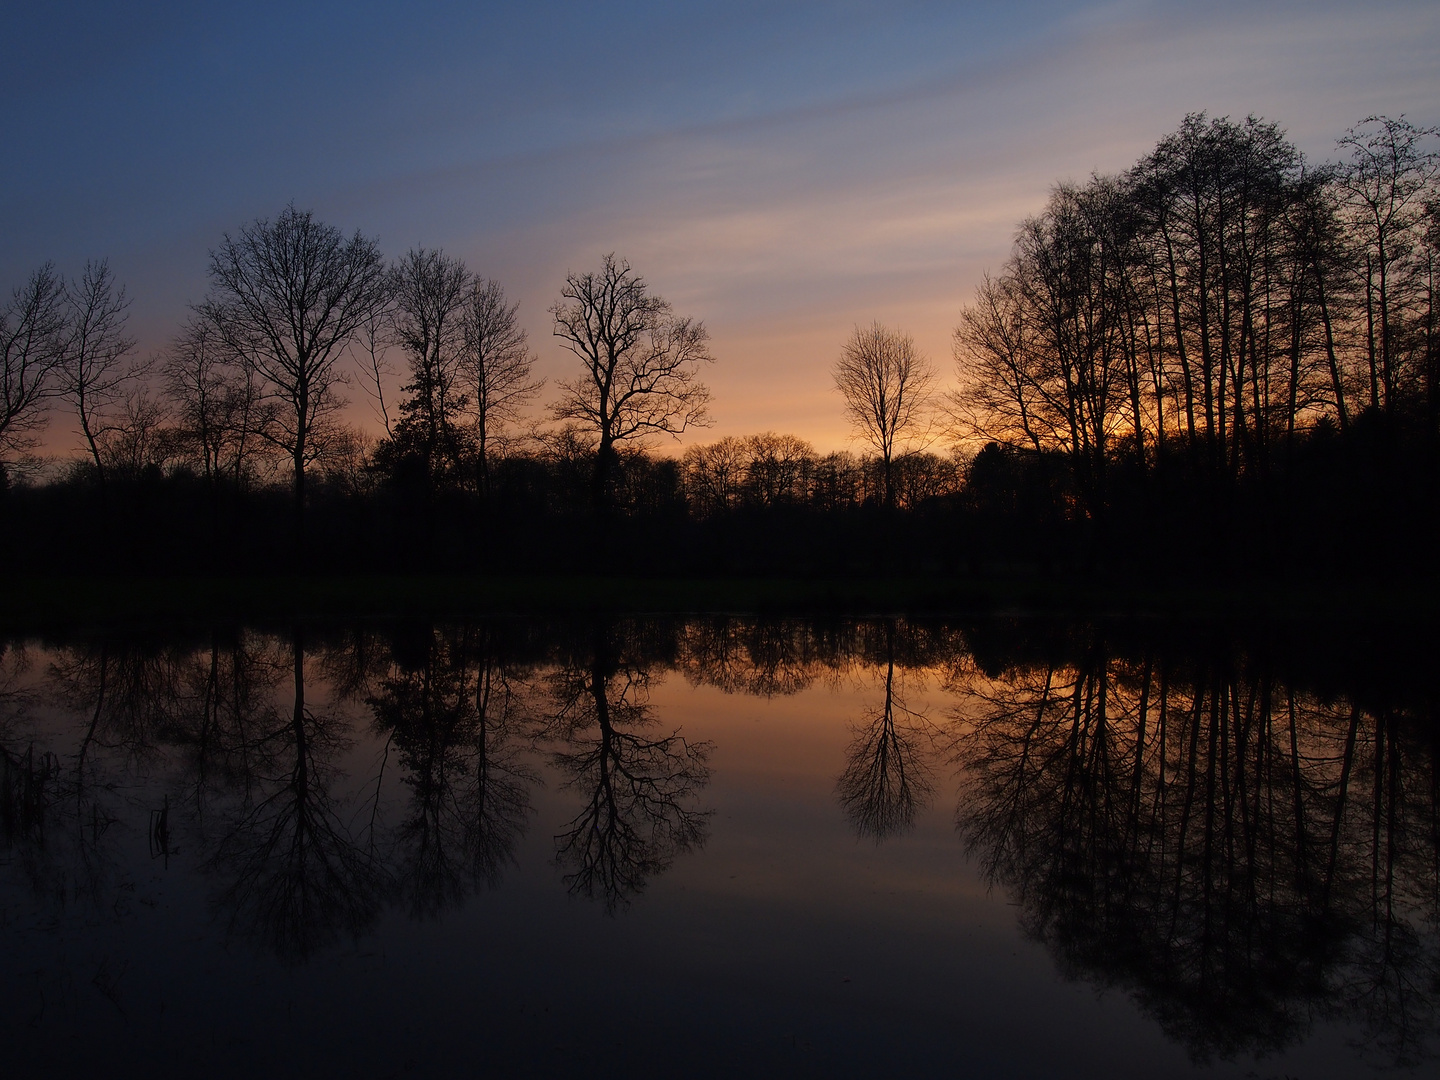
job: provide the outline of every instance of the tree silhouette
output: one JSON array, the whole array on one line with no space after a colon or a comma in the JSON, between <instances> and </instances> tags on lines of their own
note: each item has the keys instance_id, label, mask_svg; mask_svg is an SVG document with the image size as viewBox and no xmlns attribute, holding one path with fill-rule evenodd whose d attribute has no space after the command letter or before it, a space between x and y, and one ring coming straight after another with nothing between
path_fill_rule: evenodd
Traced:
<instances>
[{"instance_id":1,"label":"tree silhouette","mask_svg":"<svg viewBox=\"0 0 1440 1080\"><path fill-rule=\"evenodd\" d=\"M1347 131L1337 145L1350 156L1335 172L1341 201L1363 254L1362 282L1365 317L1365 346L1371 407L1389 412L1396 410L1402 389L1423 374L1424 342L1416 342L1421 348L1406 348L1406 323L1413 321L1421 299L1424 264L1421 260L1427 198L1434 199L1434 182L1440 174L1440 153L1432 148L1440 129L1419 127L1400 117L1371 116Z\"/></svg>"},{"instance_id":2,"label":"tree silhouette","mask_svg":"<svg viewBox=\"0 0 1440 1080\"><path fill-rule=\"evenodd\" d=\"M305 655L302 632L297 627L292 634L293 703L288 715L277 712L251 733L253 775L205 865L225 882L216 902L230 913L230 929L259 940L285 961L299 962L343 935L358 935L377 915L384 893L384 870L356 844L341 818L332 792L329 756L341 748L341 737L330 720L309 710L305 696Z\"/></svg>"},{"instance_id":3,"label":"tree silhouette","mask_svg":"<svg viewBox=\"0 0 1440 1080\"><path fill-rule=\"evenodd\" d=\"M558 860L570 868L565 880L572 892L603 901L609 913L623 907L679 855L704 845L709 812L690 809L690 802L708 782L710 744L688 742L678 731L656 737L651 730L657 723L647 699L650 676L644 668L616 657L606 632L600 631L588 663L568 663L550 678L554 712L548 717L541 737L557 746L550 759L570 787L584 798L581 809L556 838Z\"/></svg>"},{"instance_id":4,"label":"tree silhouette","mask_svg":"<svg viewBox=\"0 0 1440 1080\"><path fill-rule=\"evenodd\" d=\"M583 374L557 385L561 395L551 408L556 420L577 422L597 439L591 491L596 509L606 508L619 443L643 444L655 435L678 435L693 426L706 425L709 391L697 378L700 365L714 360L707 350L708 334L702 322L674 315L669 302L650 293L647 283L624 261L606 254L599 272L568 273L559 301L552 309L555 336L582 362Z\"/></svg>"},{"instance_id":5,"label":"tree silhouette","mask_svg":"<svg viewBox=\"0 0 1440 1080\"><path fill-rule=\"evenodd\" d=\"M845 413L860 437L879 453L883 469L883 495L886 508L895 507L894 458L910 443L926 441L929 435L929 408L935 373L928 361L917 352L912 337L875 323L865 329L857 326L845 344L833 371L835 386L843 398Z\"/></svg>"},{"instance_id":6,"label":"tree silhouette","mask_svg":"<svg viewBox=\"0 0 1440 1080\"><path fill-rule=\"evenodd\" d=\"M31 433L43 424L46 401L58 391L55 374L65 355L67 322L64 283L48 262L32 273L24 285L16 288L0 314L0 472L9 456L30 446Z\"/></svg>"},{"instance_id":7,"label":"tree silhouette","mask_svg":"<svg viewBox=\"0 0 1440 1080\"><path fill-rule=\"evenodd\" d=\"M126 360L136 342L125 335L129 301L122 286L117 288L107 260L87 264L80 280L66 287L66 300L69 311L63 359L59 367L59 391L74 410L95 467L96 475L103 492L105 484L105 461L100 447L109 431L105 412L122 396L125 385L136 375Z\"/></svg>"},{"instance_id":8,"label":"tree silhouette","mask_svg":"<svg viewBox=\"0 0 1440 1080\"><path fill-rule=\"evenodd\" d=\"M496 886L508 866L530 815L529 788L539 779L521 760L517 738L521 722L520 702L507 669L496 654L490 630L453 633L428 632L424 659L416 668L395 670L381 681L378 694L370 699L378 729L389 732L398 749L411 797L409 812L394 836L397 852L396 884L411 914L428 916L461 903L475 886Z\"/></svg>"},{"instance_id":9,"label":"tree silhouette","mask_svg":"<svg viewBox=\"0 0 1440 1080\"><path fill-rule=\"evenodd\" d=\"M895 621L885 620L885 651L882 704L869 719L856 726L855 736L847 750L847 763L836 784L836 795L857 834L879 841L902 834L913 827L916 814L928 805L935 791L929 759L931 755L931 732L924 716L906 707L897 679L895 660Z\"/></svg>"},{"instance_id":10,"label":"tree silhouette","mask_svg":"<svg viewBox=\"0 0 1440 1080\"><path fill-rule=\"evenodd\" d=\"M468 403L461 386L462 337L466 302L473 279L462 261L444 255L441 251L422 249L411 250L389 270L393 335L404 354L411 379L401 389L408 395L400 407L401 417L391 436L397 452L412 455L419 463L427 494L445 477L456 477L468 454L461 419Z\"/></svg>"},{"instance_id":11,"label":"tree silhouette","mask_svg":"<svg viewBox=\"0 0 1440 1080\"><path fill-rule=\"evenodd\" d=\"M290 205L272 221L262 219L242 227L234 237L227 233L210 258L211 294L198 311L220 330L226 345L250 363L280 407L272 437L290 455L292 467L296 561L303 561L306 470L318 451L314 438L328 416L338 407L339 364L349 344L387 300L388 284L376 242L357 232L347 240L338 229L316 221L312 214Z\"/></svg>"},{"instance_id":12,"label":"tree silhouette","mask_svg":"<svg viewBox=\"0 0 1440 1080\"><path fill-rule=\"evenodd\" d=\"M517 320L518 302L507 305L502 287L496 281L476 278L465 299L462 349L459 370L461 381L472 401L478 486L483 495L491 493L491 462L497 447L502 448L507 426L517 421L523 408L540 392L545 380L531 378L534 359L528 345L527 335Z\"/></svg>"}]
</instances>

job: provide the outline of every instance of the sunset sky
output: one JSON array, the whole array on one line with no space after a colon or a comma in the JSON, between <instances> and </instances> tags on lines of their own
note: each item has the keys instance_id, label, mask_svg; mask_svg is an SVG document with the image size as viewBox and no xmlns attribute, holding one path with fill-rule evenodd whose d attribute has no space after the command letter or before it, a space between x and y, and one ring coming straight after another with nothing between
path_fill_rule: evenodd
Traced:
<instances>
[{"instance_id":1,"label":"sunset sky","mask_svg":"<svg viewBox=\"0 0 1440 1080\"><path fill-rule=\"evenodd\" d=\"M553 340L547 311L567 270L593 268L609 250L626 257L678 311L706 321L718 362L708 375L716 424L700 438L773 429L804 435L825 451L847 442L828 370L852 324L878 319L909 331L949 378L950 330L984 270L1003 263L1017 221L1040 207L1054 182L1124 169L1192 111L1277 120L1311 158L1326 159L1344 128L1375 112L1440 124L1440 3L1305 3L745 3L723 3L343 4L13 4L3 14L4 168L0 172L0 287L10 290L45 259L76 275L87 257L106 256L134 299L131 327L146 354L162 345L206 287L207 253L225 232L294 202L332 224L376 236L390 258L415 245L438 246L503 284L520 308L545 375L566 375L568 357Z\"/></svg>"}]
</instances>

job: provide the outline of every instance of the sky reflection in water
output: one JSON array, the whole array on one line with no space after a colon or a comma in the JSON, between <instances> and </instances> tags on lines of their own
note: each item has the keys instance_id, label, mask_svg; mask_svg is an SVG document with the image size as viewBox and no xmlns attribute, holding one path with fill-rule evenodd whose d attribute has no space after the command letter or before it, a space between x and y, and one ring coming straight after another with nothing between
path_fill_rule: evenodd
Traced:
<instances>
[{"instance_id":1,"label":"sky reflection in water","mask_svg":"<svg viewBox=\"0 0 1440 1080\"><path fill-rule=\"evenodd\" d=\"M1393 685L1330 670L1323 686L1252 647L1023 623L805 622L705 619L217 630L170 637L119 632L7 644L0 667L3 824L0 907L6 1046L27 1075L131 1063L138 1072L365 1076L562 1071L815 1074L1158 1075L1201 1065L1214 1074L1340 1076L1389 1067L1432 1069L1438 990L1436 740L1433 706Z\"/></svg>"}]
</instances>

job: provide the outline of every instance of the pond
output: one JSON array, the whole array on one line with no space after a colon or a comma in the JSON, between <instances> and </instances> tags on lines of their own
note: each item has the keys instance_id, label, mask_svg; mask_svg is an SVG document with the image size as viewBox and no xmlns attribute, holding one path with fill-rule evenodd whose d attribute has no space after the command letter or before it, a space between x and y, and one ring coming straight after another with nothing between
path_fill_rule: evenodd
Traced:
<instances>
[{"instance_id":1,"label":"pond","mask_svg":"<svg viewBox=\"0 0 1440 1080\"><path fill-rule=\"evenodd\" d=\"M8 1075L134 1074L231 1076L676 1075L1289 1076L1432 1075L1440 1000L1440 724L1425 680L1219 627L975 619L597 618L114 628L12 635L0 654L0 990Z\"/></svg>"}]
</instances>

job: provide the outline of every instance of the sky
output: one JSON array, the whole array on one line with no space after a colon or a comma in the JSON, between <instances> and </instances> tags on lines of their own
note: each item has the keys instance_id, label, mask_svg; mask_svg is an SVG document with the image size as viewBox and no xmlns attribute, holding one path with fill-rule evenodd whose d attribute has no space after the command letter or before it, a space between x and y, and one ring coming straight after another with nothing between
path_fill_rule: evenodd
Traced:
<instances>
[{"instance_id":1,"label":"sky","mask_svg":"<svg viewBox=\"0 0 1440 1080\"><path fill-rule=\"evenodd\" d=\"M1345 128L1375 113L1440 124L1440 3L1428 2L1286 2L919 3L453 3L11 3L0 16L6 59L0 70L0 289L12 290L45 260L76 276L88 258L106 257L133 300L130 326L143 356L162 348L207 286L207 259L224 234L293 204L348 232L361 229L392 259L417 246L443 248L516 298L543 375L564 379L575 361L554 339L549 315L567 271L594 269L608 251L625 258L677 311L705 321L717 361L707 372L715 424L685 441L771 430L800 434L825 452L849 444L830 369L852 327L877 320L910 333L947 382L954 379L949 335L984 272L1002 266L1018 222L1041 209L1053 184L1124 170L1193 111L1277 121L1310 159L1328 159ZM374 422L357 386L351 418Z\"/></svg>"}]
</instances>

